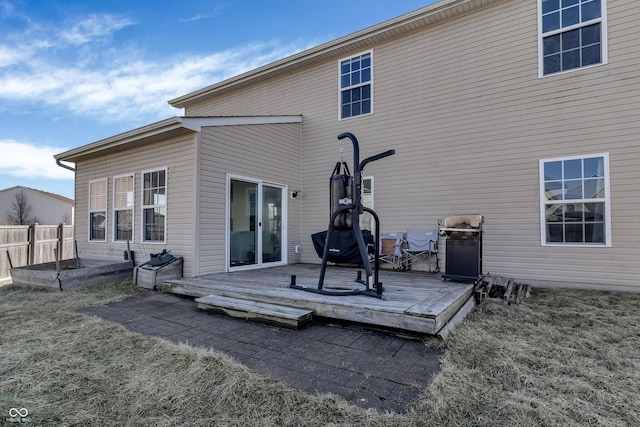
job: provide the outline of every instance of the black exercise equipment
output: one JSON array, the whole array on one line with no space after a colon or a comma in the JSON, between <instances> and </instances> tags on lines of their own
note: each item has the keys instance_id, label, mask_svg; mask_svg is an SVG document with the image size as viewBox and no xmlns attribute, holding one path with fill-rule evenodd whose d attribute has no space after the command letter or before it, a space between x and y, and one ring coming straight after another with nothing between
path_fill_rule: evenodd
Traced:
<instances>
[{"instance_id":1,"label":"black exercise equipment","mask_svg":"<svg viewBox=\"0 0 640 427\"><path fill-rule=\"evenodd\" d=\"M341 144L343 139L347 138L351 140L353 147L353 154L354 176L350 175L347 164L342 160L336 164L330 180L330 220L324 243L321 271L317 288L308 288L296 285L294 276L289 287L293 288L328 295L340 296L351 295L366 295L381 298L383 291L382 283L378 281L379 267L379 240L380 230L379 219L375 211L362 205L361 199L362 183L362 175L365 167L369 163L395 154L395 150L390 150L365 159L360 163L359 144L353 133L345 132L337 136ZM327 262L332 261L331 247L335 245L336 237L342 234L351 235L355 240L358 255L350 257L351 261L357 259L364 267L366 274L366 278L362 279L360 270L356 282L366 285L364 289L340 290L328 290L323 288ZM374 258L374 271L372 272L367 246L360 225L360 216L365 212L369 212L375 221Z\"/></svg>"},{"instance_id":2,"label":"black exercise equipment","mask_svg":"<svg viewBox=\"0 0 640 427\"><path fill-rule=\"evenodd\" d=\"M330 178L330 213L334 212L343 204L351 203L353 199L353 193L354 177L350 175L349 169L347 163L343 161L338 161ZM353 230L353 211L343 211L337 215L334 221L334 228L337 230ZM342 174L341 167L343 168Z\"/></svg>"},{"instance_id":3,"label":"black exercise equipment","mask_svg":"<svg viewBox=\"0 0 640 427\"><path fill-rule=\"evenodd\" d=\"M313 245L318 257L322 259L324 252L325 244L329 244L329 250L328 261L337 264L342 264L361 265L362 261L358 245L352 229L346 230L336 230L331 234L329 242L327 239L328 229L311 235ZM374 240L372 233L368 230L362 230L362 234L366 245L374 245Z\"/></svg>"}]
</instances>

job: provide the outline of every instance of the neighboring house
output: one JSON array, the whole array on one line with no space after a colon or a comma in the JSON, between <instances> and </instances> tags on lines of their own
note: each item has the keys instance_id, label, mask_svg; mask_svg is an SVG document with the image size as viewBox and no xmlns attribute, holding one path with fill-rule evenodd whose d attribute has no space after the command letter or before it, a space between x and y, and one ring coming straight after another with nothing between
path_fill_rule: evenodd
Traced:
<instances>
[{"instance_id":1,"label":"neighboring house","mask_svg":"<svg viewBox=\"0 0 640 427\"><path fill-rule=\"evenodd\" d=\"M27 208L28 214L26 219L44 225L73 224L74 212L74 200L68 198L60 195L26 187L20 186L16 186L0 190L0 224L11 224L10 217L16 217L16 207L19 205L18 200L23 200L22 205Z\"/></svg>"},{"instance_id":2,"label":"neighboring house","mask_svg":"<svg viewBox=\"0 0 640 427\"><path fill-rule=\"evenodd\" d=\"M484 214L483 271L537 284L640 290L638 254L640 230L636 223L640 197L640 72L640 34L636 29L640 14L636 0L445 0L169 101L172 106L185 109L185 116L168 119L56 155L56 160L75 163L77 205L76 234L81 253L120 258L127 241L146 254L166 248L185 258L184 276L303 262L319 263L309 235L327 228L329 217L329 176L340 155L337 134L354 132L361 144L361 159L394 148L397 154L369 165L365 172L368 199L380 217L382 232L436 228L439 219L456 214ZM346 142L344 157L350 162L351 146Z\"/></svg>"}]
</instances>

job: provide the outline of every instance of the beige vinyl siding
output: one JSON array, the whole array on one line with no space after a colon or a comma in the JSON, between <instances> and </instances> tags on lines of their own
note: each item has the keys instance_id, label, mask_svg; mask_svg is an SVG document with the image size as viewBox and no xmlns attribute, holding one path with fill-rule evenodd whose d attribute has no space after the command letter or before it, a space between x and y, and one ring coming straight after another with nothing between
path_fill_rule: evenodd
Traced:
<instances>
[{"instance_id":1,"label":"beige vinyl siding","mask_svg":"<svg viewBox=\"0 0 640 427\"><path fill-rule=\"evenodd\" d=\"M134 173L134 220L133 241L129 245L135 253L135 262L139 264L149 259L149 254L159 252L165 249L169 250L176 256L185 257L184 271L185 277L190 277L192 273L196 228L193 217L195 206L194 136L171 139L157 143L116 153L104 155L99 158L78 162L76 166L76 188L77 212L85 212L76 217L75 231L80 257L116 260L122 260L126 242L113 242L113 176ZM141 172L167 167L167 213L166 244L141 243L142 209L141 189L142 177ZM89 180L108 178L107 222L107 242L88 242L88 221L87 210L88 186Z\"/></svg>"},{"instance_id":2,"label":"beige vinyl siding","mask_svg":"<svg viewBox=\"0 0 640 427\"><path fill-rule=\"evenodd\" d=\"M633 0L608 1L609 64L538 79L537 4L530 0L506 0L389 42L364 48L296 73L186 106L188 115L303 114L303 262L319 262L308 236L328 227L328 177L340 155L336 135L346 131L354 132L361 144L361 159L389 149L396 149L397 155L369 164L365 173L375 177L375 208L381 219L383 232L420 228L432 229L446 216L469 213L483 214L486 218L484 238L484 271L531 282L640 290L637 280L640 268L636 260L640 229L635 225L640 198L638 170L640 124L638 120L640 81L636 48L640 41L633 25L640 19L640 10ZM540 216L539 159L607 152L610 156L612 247L542 247L540 240ZM367 116L338 121L338 60L373 48L375 113ZM346 141L345 158L351 163L350 144Z\"/></svg>"},{"instance_id":3,"label":"beige vinyl siding","mask_svg":"<svg viewBox=\"0 0 640 427\"><path fill-rule=\"evenodd\" d=\"M200 202L199 213L200 227L199 240L199 275L225 271L226 189L227 174L237 175L287 186L288 190L285 201L288 207L287 229L288 263L296 263L300 261L299 254L295 254L295 245L300 244L301 214L301 200L305 195L292 200L289 196L291 191L301 190L301 123L288 124L269 124L234 126L205 127L202 131L199 159Z\"/></svg>"}]
</instances>

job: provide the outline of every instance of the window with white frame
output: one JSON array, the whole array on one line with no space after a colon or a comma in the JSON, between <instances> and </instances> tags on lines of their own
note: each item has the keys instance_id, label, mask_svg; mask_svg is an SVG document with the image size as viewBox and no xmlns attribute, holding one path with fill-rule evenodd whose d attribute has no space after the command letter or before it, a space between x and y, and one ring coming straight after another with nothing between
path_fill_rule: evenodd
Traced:
<instances>
[{"instance_id":1,"label":"window with white frame","mask_svg":"<svg viewBox=\"0 0 640 427\"><path fill-rule=\"evenodd\" d=\"M167 171L165 169L142 172L142 240L145 242L155 242L164 243L166 238L167 196L167 181L166 183Z\"/></svg>"},{"instance_id":2,"label":"window with white frame","mask_svg":"<svg viewBox=\"0 0 640 427\"><path fill-rule=\"evenodd\" d=\"M372 113L372 51L358 55L339 61L339 70L340 78L339 82L340 92L340 113L339 117L343 119Z\"/></svg>"},{"instance_id":3,"label":"window with white frame","mask_svg":"<svg viewBox=\"0 0 640 427\"><path fill-rule=\"evenodd\" d=\"M133 241L134 197L134 174L113 177L113 223L114 235L113 237L114 241Z\"/></svg>"},{"instance_id":4,"label":"window with white frame","mask_svg":"<svg viewBox=\"0 0 640 427\"><path fill-rule=\"evenodd\" d=\"M538 0L539 4L540 76L544 76L594 65L607 63L606 28L606 0Z\"/></svg>"},{"instance_id":5,"label":"window with white frame","mask_svg":"<svg viewBox=\"0 0 640 427\"><path fill-rule=\"evenodd\" d=\"M540 160L541 212L541 222L543 226L541 237L542 245L600 245L611 246L611 229L609 189L609 164L608 153Z\"/></svg>"},{"instance_id":6,"label":"window with white frame","mask_svg":"<svg viewBox=\"0 0 640 427\"><path fill-rule=\"evenodd\" d=\"M89 241L98 241L102 242L106 241L107 213L107 179L102 179L89 182L89 205L88 209L89 213L89 229L88 233Z\"/></svg>"}]
</instances>

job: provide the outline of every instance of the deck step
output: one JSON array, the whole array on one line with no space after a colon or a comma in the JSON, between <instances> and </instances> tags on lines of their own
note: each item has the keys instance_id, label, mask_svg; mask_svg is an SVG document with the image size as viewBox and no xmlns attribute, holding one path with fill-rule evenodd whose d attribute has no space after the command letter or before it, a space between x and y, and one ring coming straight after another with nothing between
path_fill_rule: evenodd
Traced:
<instances>
[{"instance_id":1,"label":"deck step","mask_svg":"<svg viewBox=\"0 0 640 427\"><path fill-rule=\"evenodd\" d=\"M217 295L209 295L195 299L198 307L203 310L227 315L233 317L266 323L293 329L298 329L304 326L311 320L313 311L311 310L297 308L274 304Z\"/></svg>"}]
</instances>

